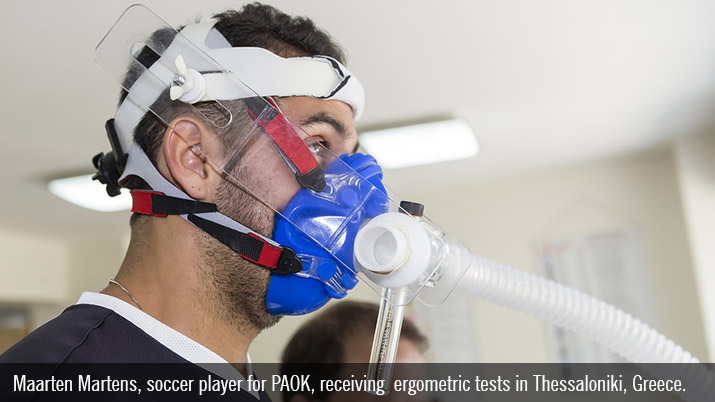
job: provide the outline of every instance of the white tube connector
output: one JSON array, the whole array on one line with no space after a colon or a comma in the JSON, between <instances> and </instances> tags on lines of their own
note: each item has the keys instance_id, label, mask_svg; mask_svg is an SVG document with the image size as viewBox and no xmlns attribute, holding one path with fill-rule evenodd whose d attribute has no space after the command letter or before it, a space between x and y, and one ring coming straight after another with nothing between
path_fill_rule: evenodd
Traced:
<instances>
[{"instance_id":1,"label":"white tube connector","mask_svg":"<svg viewBox=\"0 0 715 402\"><path fill-rule=\"evenodd\" d=\"M399 288L406 287L412 284L426 272L435 267L430 267L431 245L428 233L418 220L405 214L395 213L387 213L374 218L363 227L356 236L354 249L355 257L363 273L373 282L381 286L389 288Z\"/></svg>"}]
</instances>

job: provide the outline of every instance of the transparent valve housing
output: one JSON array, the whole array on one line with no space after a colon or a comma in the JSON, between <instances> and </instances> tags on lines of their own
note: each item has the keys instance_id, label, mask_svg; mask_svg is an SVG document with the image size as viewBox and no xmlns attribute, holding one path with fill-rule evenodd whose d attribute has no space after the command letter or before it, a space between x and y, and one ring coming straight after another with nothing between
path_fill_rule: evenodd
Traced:
<instances>
[{"instance_id":1,"label":"transparent valve housing","mask_svg":"<svg viewBox=\"0 0 715 402\"><path fill-rule=\"evenodd\" d=\"M411 295L416 295L421 302L428 305L439 305L448 297L471 264L471 254L467 248L435 225L428 218L414 217L404 213L391 212L379 216L368 222L357 235L355 245L355 255L356 265L370 281L383 287L381 303L373 343L367 379L382 380L384 384L389 384L392 376L392 365L395 361L405 307L412 299Z\"/></svg>"},{"instance_id":2,"label":"transparent valve housing","mask_svg":"<svg viewBox=\"0 0 715 402\"><path fill-rule=\"evenodd\" d=\"M362 274L373 283L386 288L403 292L407 295L393 300L394 304L405 305L412 301L415 296L424 304L432 306L441 304L454 289L471 262L471 252L453 237L447 234L426 217L414 217L400 212L388 212L371 220L359 230L355 243L355 261Z\"/></svg>"}]
</instances>

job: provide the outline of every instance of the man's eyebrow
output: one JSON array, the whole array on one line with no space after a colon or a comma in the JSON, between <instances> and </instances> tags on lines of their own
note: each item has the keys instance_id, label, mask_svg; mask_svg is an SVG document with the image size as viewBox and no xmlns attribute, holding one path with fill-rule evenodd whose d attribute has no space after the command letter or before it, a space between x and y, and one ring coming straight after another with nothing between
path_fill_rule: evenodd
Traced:
<instances>
[{"instance_id":1,"label":"man's eyebrow","mask_svg":"<svg viewBox=\"0 0 715 402\"><path fill-rule=\"evenodd\" d=\"M348 136L347 130L345 126L339 121L330 115L323 112L321 112L306 118L300 121L301 126L305 125L308 126L318 123L325 123L330 125L337 133L340 137L345 138Z\"/></svg>"},{"instance_id":2,"label":"man's eyebrow","mask_svg":"<svg viewBox=\"0 0 715 402\"><path fill-rule=\"evenodd\" d=\"M325 123L331 126L337 133L341 138L346 139L348 136L348 131L344 124L330 115L324 112L320 112L307 118L300 121L300 126L309 126L313 124ZM360 146L359 140L358 142L357 140L355 145L351 152L352 155L357 152Z\"/></svg>"}]
</instances>

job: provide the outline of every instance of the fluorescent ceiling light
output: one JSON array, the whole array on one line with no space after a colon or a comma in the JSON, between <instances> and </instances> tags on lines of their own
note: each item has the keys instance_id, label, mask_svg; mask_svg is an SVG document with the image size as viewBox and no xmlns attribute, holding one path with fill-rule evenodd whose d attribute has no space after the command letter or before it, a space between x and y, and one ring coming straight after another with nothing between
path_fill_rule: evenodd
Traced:
<instances>
[{"instance_id":1,"label":"fluorescent ceiling light","mask_svg":"<svg viewBox=\"0 0 715 402\"><path fill-rule=\"evenodd\" d=\"M131 209L132 202L131 197L123 188L121 194L115 197L111 197L106 193L105 186L97 181L91 179L92 175L78 176L54 180L48 183L48 190L53 194L65 200L82 207L98 211L107 212L113 212Z\"/></svg>"},{"instance_id":2,"label":"fluorescent ceiling light","mask_svg":"<svg viewBox=\"0 0 715 402\"><path fill-rule=\"evenodd\" d=\"M459 119L449 120L365 132L360 135L360 144L369 154L373 155L384 168L393 169L469 158L477 154L479 150L479 145L470 127L466 121Z\"/></svg>"}]
</instances>

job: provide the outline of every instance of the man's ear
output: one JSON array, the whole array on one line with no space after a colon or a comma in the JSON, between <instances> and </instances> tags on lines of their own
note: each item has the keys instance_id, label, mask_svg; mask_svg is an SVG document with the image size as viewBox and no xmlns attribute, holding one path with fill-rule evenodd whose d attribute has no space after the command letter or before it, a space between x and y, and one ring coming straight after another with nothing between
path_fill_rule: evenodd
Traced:
<instances>
[{"instance_id":1,"label":"man's ear","mask_svg":"<svg viewBox=\"0 0 715 402\"><path fill-rule=\"evenodd\" d=\"M163 155L172 178L188 195L197 200L205 200L209 198L213 189L211 181L216 177L211 174L212 170L206 159L207 149L211 149L215 138L214 134L209 130L197 119L190 116L180 116L172 121L164 136L163 149Z\"/></svg>"}]
</instances>

